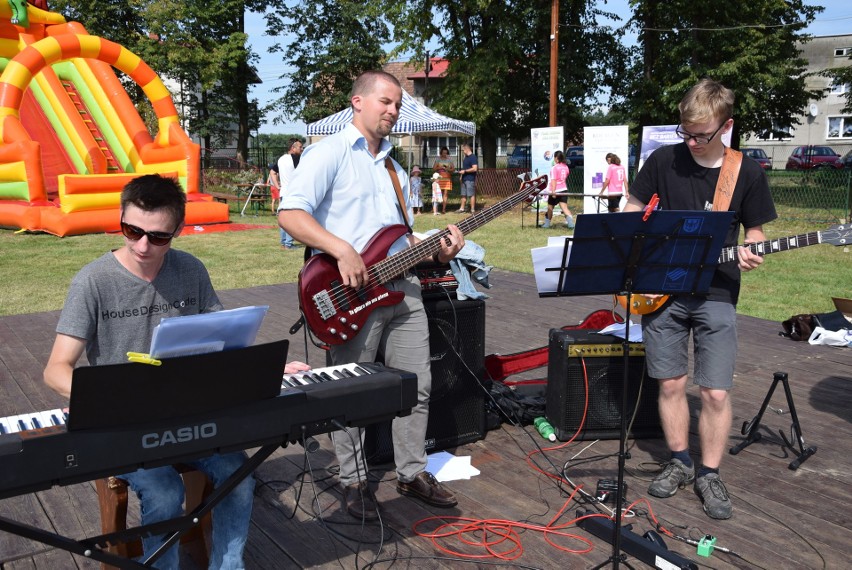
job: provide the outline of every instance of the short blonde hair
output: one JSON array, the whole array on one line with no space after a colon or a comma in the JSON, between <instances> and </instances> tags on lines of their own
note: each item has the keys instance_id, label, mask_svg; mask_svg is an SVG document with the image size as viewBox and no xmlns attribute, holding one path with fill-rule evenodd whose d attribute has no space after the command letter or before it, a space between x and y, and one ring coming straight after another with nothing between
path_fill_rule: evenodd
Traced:
<instances>
[{"instance_id":1,"label":"short blonde hair","mask_svg":"<svg viewBox=\"0 0 852 570\"><path fill-rule=\"evenodd\" d=\"M711 79L703 79L688 91L678 106L680 113L680 121L681 125L703 123L718 120L726 121L732 117L735 98L734 92L718 82Z\"/></svg>"}]
</instances>

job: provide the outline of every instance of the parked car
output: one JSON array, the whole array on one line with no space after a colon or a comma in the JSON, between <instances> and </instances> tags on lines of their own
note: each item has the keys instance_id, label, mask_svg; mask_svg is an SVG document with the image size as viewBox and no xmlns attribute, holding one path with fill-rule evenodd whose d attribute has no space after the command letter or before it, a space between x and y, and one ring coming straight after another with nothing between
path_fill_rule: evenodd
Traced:
<instances>
[{"instance_id":1,"label":"parked car","mask_svg":"<svg viewBox=\"0 0 852 570\"><path fill-rule=\"evenodd\" d=\"M765 170L772 170L772 162L765 152L763 148L741 148L740 150L744 155L749 157L756 161Z\"/></svg>"},{"instance_id":2,"label":"parked car","mask_svg":"<svg viewBox=\"0 0 852 570\"><path fill-rule=\"evenodd\" d=\"M807 170L817 168L842 168L843 164L840 160L840 155L828 146L809 145L796 147L788 159L785 168L787 170Z\"/></svg>"},{"instance_id":3,"label":"parked car","mask_svg":"<svg viewBox=\"0 0 852 570\"><path fill-rule=\"evenodd\" d=\"M527 170L530 170L531 166L531 147L528 145L516 145L513 150L512 153L507 156L507 168L519 168Z\"/></svg>"},{"instance_id":4,"label":"parked car","mask_svg":"<svg viewBox=\"0 0 852 570\"><path fill-rule=\"evenodd\" d=\"M845 154L840 160L842 164L845 168L852 168L852 150L851 150Z\"/></svg>"},{"instance_id":5,"label":"parked car","mask_svg":"<svg viewBox=\"0 0 852 570\"><path fill-rule=\"evenodd\" d=\"M565 155L566 163L570 168L584 167L584 146L571 146L565 149Z\"/></svg>"}]
</instances>

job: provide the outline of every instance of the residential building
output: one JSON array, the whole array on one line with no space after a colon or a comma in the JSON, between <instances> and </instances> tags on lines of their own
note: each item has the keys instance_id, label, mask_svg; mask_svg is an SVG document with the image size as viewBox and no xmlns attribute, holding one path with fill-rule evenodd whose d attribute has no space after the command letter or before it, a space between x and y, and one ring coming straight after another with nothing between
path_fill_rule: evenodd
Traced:
<instances>
[{"instance_id":1,"label":"residential building","mask_svg":"<svg viewBox=\"0 0 852 570\"><path fill-rule=\"evenodd\" d=\"M824 93L823 97L810 102L799 117L800 125L780 126L778 130L787 131L787 136L768 135L764 136L754 135L742 142L742 146L763 148L772 160L774 169L783 169L788 158L795 148L804 145L818 145L829 146L842 156L852 149L852 113L843 113L842 110L846 104L846 95L852 87L848 84L840 85L833 84L832 78L820 75L819 72L834 68L852 65L852 35L833 35L816 37L800 46L803 58L808 61L806 85L809 90L818 90Z\"/></svg>"}]
</instances>

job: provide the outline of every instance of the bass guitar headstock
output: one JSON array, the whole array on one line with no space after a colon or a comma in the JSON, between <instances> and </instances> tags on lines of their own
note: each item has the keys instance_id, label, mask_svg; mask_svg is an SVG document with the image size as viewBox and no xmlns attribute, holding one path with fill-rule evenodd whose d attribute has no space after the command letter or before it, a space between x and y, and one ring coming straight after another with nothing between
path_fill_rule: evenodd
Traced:
<instances>
[{"instance_id":1,"label":"bass guitar headstock","mask_svg":"<svg viewBox=\"0 0 852 570\"><path fill-rule=\"evenodd\" d=\"M542 175L538 177L530 180L522 180L522 181L519 193L527 192L527 196L523 199L526 203L530 203L544 190L548 187L548 175Z\"/></svg>"}]
</instances>

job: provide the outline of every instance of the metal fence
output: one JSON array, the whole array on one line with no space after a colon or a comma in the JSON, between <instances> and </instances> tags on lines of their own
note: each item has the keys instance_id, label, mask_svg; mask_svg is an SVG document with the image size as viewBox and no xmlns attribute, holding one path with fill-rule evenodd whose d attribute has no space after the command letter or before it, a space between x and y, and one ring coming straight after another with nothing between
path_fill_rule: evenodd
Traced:
<instances>
[{"instance_id":1,"label":"metal fence","mask_svg":"<svg viewBox=\"0 0 852 570\"><path fill-rule=\"evenodd\" d=\"M770 188L780 219L805 222L846 223L852 220L852 169L820 169L812 171L767 171ZM477 194L499 198L510 196L519 186L518 176L525 172L521 169L481 169L477 178ZM568 192L582 194L584 177L582 167L572 169L567 181ZM630 181L635 177L635 170L631 170L629 174ZM428 174L424 170L424 181Z\"/></svg>"},{"instance_id":2,"label":"metal fence","mask_svg":"<svg viewBox=\"0 0 852 570\"><path fill-rule=\"evenodd\" d=\"M846 223L852 220L852 169L819 169L811 171L767 171L770 188L780 219L814 223ZM525 174L523 169L496 168L492 169L480 169L477 178L477 194L485 198L503 199L516 192L520 183L518 176ZM202 183L205 192L229 192L237 183L255 181L259 177L266 177L266 168L211 168L203 170ZM583 194L583 167L573 168L567 180L568 193ZM428 200L431 194L430 180L432 171L424 167L422 174L424 199ZM450 195L450 199L458 198L459 176L453 178L454 190ZM628 174L631 181L635 175L635 169Z\"/></svg>"}]
</instances>

